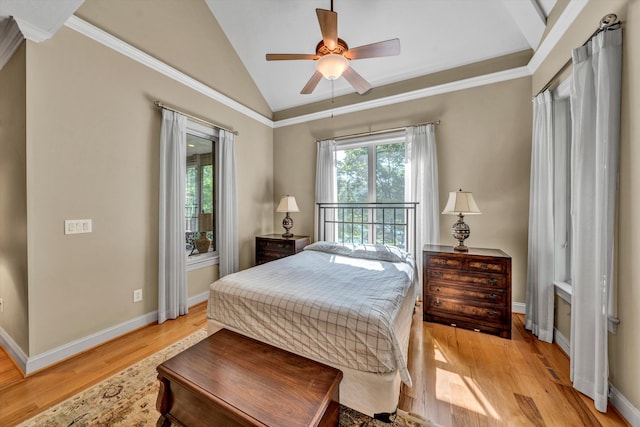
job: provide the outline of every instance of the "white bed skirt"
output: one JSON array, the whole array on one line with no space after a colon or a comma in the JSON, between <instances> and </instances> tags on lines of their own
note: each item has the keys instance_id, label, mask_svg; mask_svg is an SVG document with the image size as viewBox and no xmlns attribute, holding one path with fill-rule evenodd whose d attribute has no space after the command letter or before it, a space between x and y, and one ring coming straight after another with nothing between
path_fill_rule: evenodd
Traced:
<instances>
[{"instance_id":1,"label":"white bed skirt","mask_svg":"<svg viewBox=\"0 0 640 427\"><path fill-rule=\"evenodd\" d=\"M343 372L343 378L341 382L339 395L341 404L372 417L376 414L385 413L394 413L397 408L401 383L399 371L388 373L379 373L365 372L320 361L321 362L339 369ZM407 354L415 301L412 297L405 298L400 314L398 336L406 359ZM246 336L245 332L236 330L212 319L207 319L208 336L224 328L228 329ZM301 356L309 358L305 354Z\"/></svg>"}]
</instances>

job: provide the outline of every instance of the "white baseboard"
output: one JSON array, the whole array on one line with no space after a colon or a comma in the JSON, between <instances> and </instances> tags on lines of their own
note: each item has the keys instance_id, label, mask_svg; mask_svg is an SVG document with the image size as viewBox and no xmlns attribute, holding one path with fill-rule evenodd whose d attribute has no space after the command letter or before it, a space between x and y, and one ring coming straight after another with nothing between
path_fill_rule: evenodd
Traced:
<instances>
[{"instance_id":1,"label":"white baseboard","mask_svg":"<svg viewBox=\"0 0 640 427\"><path fill-rule=\"evenodd\" d=\"M554 328L554 341L562 350L567 356L570 354L570 342L558 329Z\"/></svg>"},{"instance_id":2,"label":"white baseboard","mask_svg":"<svg viewBox=\"0 0 640 427\"><path fill-rule=\"evenodd\" d=\"M630 403L626 397L619 392L614 386L610 385L609 388L609 400L619 413L630 423L632 427L640 427L640 410L636 408Z\"/></svg>"},{"instance_id":3,"label":"white baseboard","mask_svg":"<svg viewBox=\"0 0 640 427\"><path fill-rule=\"evenodd\" d=\"M526 303L514 302L512 304L512 312L514 313L525 314L526 310Z\"/></svg>"},{"instance_id":4,"label":"white baseboard","mask_svg":"<svg viewBox=\"0 0 640 427\"><path fill-rule=\"evenodd\" d=\"M209 295L209 291L208 290L200 294L193 296L188 299L188 306L191 307L195 305L208 300Z\"/></svg>"},{"instance_id":5,"label":"white baseboard","mask_svg":"<svg viewBox=\"0 0 640 427\"><path fill-rule=\"evenodd\" d=\"M95 333L76 340L27 359L25 374L29 374L63 360L84 351L104 343L125 334L157 321L158 316L157 310L146 314Z\"/></svg>"},{"instance_id":6,"label":"white baseboard","mask_svg":"<svg viewBox=\"0 0 640 427\"><path fill-rule=\"evenodd\" d=\"M0 328L0 344L5 350L13 360L16 364L22 371L24 373L26 372L26 368L28 357L15 341L14 341L10 335L8 335L4 329Z\"/></svg>"},{"instance_id":7,"label":"white baseboard","mask_svg":"<svg viewBox=\"0 0 640 427\"><path fill-rule=\"evenodd\" d=\"M119 324L55 348L32 357L28 357L9 335L5 331L0 328L0 342L23 372L29 374L61 361L82 352L157 321L158 315L157 310ZM188 298L188 305L191 306L208 300L209 291Z\"/></svg>"}]
</instances>

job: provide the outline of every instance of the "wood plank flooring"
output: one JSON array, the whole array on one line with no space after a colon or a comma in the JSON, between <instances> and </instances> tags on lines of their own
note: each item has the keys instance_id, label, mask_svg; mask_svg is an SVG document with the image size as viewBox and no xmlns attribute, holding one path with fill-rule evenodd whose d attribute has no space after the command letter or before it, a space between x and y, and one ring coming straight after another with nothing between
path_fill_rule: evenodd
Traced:
<instances>
[{"instance_id":1,"label":"wood plank flooring","mask_svg":"<svg viewBox=\"0 0 640 427\"><path fill-rule=\"evenodd\" d=\"M402 387L399 405L402 409L422 415L444 426L629 426L611 407L607 414L598 413L590 400L573 389L569 380L569 360L556 345L541 342L524 330L522 315L514 315L511 340L442 325L422 322L422 314L419 308L414 316L410 344L409 367L414 384L412 389ZM3 351L0 351L0 426L12 426L92 385L201 328L206 328L206 302L191 308L189 314L173 321L148 326L24 378Z\"/></svg>"}]
</instances>

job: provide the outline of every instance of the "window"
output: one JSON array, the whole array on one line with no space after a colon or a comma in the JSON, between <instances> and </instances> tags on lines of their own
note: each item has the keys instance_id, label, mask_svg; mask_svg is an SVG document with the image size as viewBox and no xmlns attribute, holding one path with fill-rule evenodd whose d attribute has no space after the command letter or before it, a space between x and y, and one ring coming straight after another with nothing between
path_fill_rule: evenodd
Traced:
<instances>
[{"instance_id":1,"label":"window","mask_svg":"<svg viewBox=\"0 0 640 427\"><path fill-rule=\"evenodd\" d=\"M372 138L352 140L341 144L337 147L336 160L338 203L374 203L405 202L406 153L404 131ZM393 223L400 224L406 222L404 209L387 208L383 209L355 209L351 208L338 210L339 220L352 224L341 224L338 228L338 242L387 243L406 247L405 227L393 227Z\"/></svg>"},{"instance_id":2,"label":"window","mask_svg":"<svg viewBox=\"0 0 640 427\"><path fill-rule=\"evenodd\" d=\"M571 176L570 162L571 154L571 117L570 100L568 96L568 85L564 84L554 93L553 110L554 177L554 229L555 281L566 284L570 284L571 272L570 266L571 244L571 218L570 214Z\"/></svg>"},{"instance_id":3,"label":"window","mask_svg":"<svg viewBox=\"0 0 640 427\"><path fill-rule=\"evenodd\" d=\"M185 204L184 208L186 253L188 262L190 264L212 258L216 252L215 226L216 221L215 184L215 144L217 137L214 130L189 121L187 132L185 192Z\"/></svg>"}]
</instances>

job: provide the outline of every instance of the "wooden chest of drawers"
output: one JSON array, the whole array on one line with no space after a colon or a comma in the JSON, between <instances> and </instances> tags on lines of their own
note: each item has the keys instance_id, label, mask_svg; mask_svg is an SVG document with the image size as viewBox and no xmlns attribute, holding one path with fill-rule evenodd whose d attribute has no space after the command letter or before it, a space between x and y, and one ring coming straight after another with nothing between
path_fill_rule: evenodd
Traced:
<instances>
[{"instance_id":1,"label":"wooden chest of drawers","mask_svg":"<svg viewBox=\"0 0 640 427\"><path fill-rule=\"evenodd\" d=\"M512 311L511 306L511 257L502 251L495 249L481 249L469 248L469 252L455 252L451 246L425 245L423 249L423 321L442 323L498 335L504 338L511 338Z\"/></svg>"},{"instance_id":2,"label":"wooden chest of drawers","mask_svg":"<svg viewBox=\"0 0 640 427\"><path fill-rule=\"evenodd\" d=\"M257 265L261 264L295 254L303 250L304 247L310 244L310 238L307 236L294 236L290 238L286 238L279 234L270 234L256 237L256 263Z\"/></svg>"}]
</instances>

